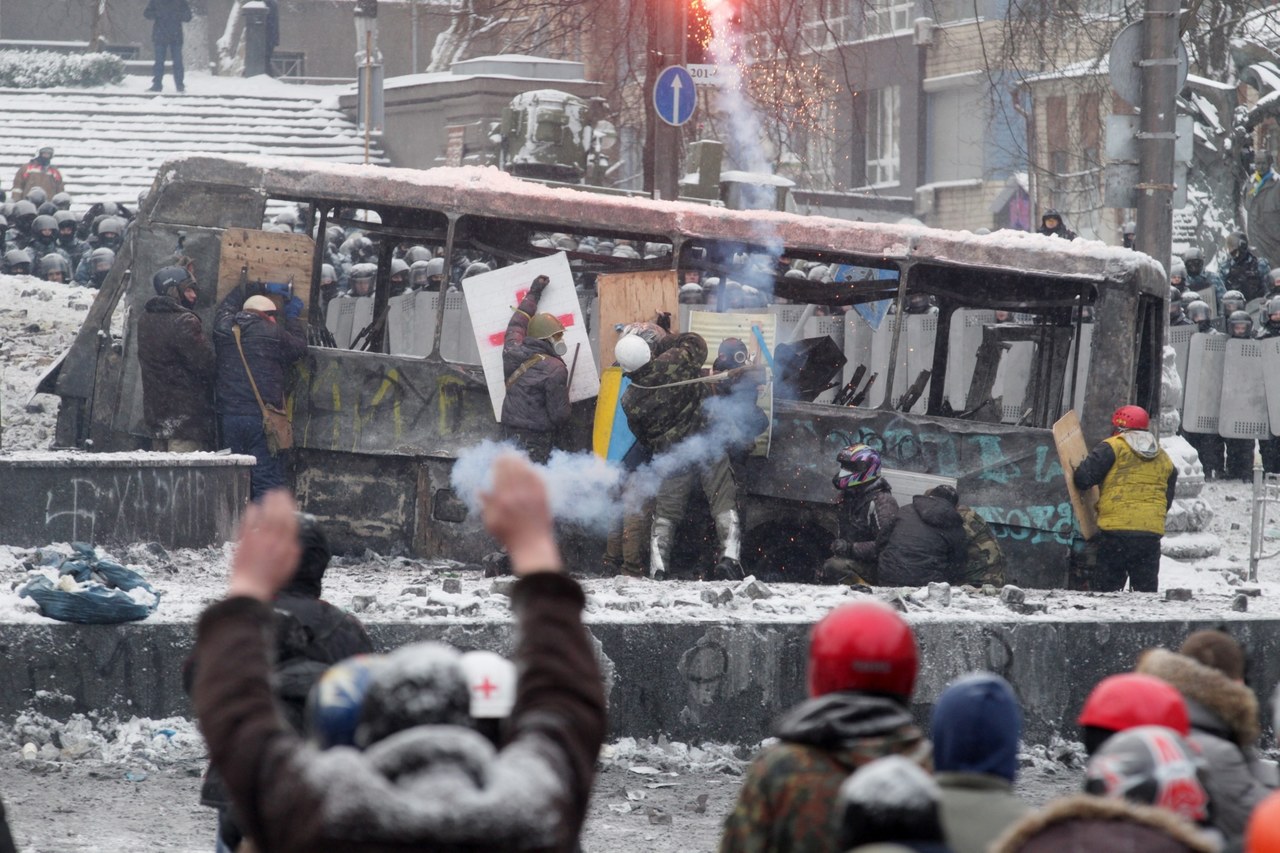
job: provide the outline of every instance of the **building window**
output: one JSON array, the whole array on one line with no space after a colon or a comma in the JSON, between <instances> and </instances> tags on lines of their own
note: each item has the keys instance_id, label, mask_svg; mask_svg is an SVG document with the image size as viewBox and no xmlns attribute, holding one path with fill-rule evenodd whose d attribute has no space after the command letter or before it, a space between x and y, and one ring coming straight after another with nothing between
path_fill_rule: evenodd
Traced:
<instances>
[{"instance_id":1,"label":"building window","mask_svg":"<svg viewBox=\"0 0 1280 853\"><path fill-rule=\"evenodd\" d=\"M907 31L912 28L915 8L914 0L872 0L867 4L866 19L866 36L869 38L888 35L898 32Z\"/></svg>"},{"instance_id":2,"label":"building window","mask_svg":"<svg viewBox=\"0 0 1280 853\"><path fill-rule=\"evenodd\" d=\"M981 86L947 88L928 94L929 162L928 183L982 178L984 174L984 162L989 108L987 92Z\"/></svg>"},{"instance_id":3,"label":"building window","mask_svg":"<svg viewBox=\"0 0 1280 853\"><path fill-rule=\"evenodd\" d=\"M804 25L804 35L806 46L812 49L820 49L848 42L855 36L849 9L849 0L818 0L814 19Z\"/></svg>"},{"instance_id":4,"label":"building window","mask_svg":"<svg viewBox=\"0 0 1280 853\"><path fill-rule=\"evenodd\" d=\"M866 137L866 182L873 186L888 186L898 184L900 179L900 86L891 86L869 94L867 106Z\"/></svg>"}]
</instances>

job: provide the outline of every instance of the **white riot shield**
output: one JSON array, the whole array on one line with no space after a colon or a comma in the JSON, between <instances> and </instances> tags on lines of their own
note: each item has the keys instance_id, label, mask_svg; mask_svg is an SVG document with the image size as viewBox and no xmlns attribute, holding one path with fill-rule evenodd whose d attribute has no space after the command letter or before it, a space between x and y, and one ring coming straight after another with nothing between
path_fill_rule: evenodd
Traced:
<instances>
[{"instance_id":1,"label":"white riot shield","mask_svg":"<svg viewBox=\"0 0 1280 853\"><path fill-rule=\"evenodd\" d=\"M805 324L803 338L807 339L825 336L830 337L843 352L845 326L843 317L822 316L824 317L811 317ZM815 398L815 402L830 403L843 385L847 380L840 381L838 376L832 380L838 382L837 386L822 393ZM779 340L783 339L780 334Z\"/></svg>"},{"instance_id":2,"label":"white riot shield","mask_svg":"<svg viewBox=\"0 0 1280 853\"><path fill-rule=\"evenodd\" d=\"M690 313L694 312L712 310L709 306L688 304L680 304L678 308L679 324L678 328L682 331L688 330L691 324ZM612 334L613 330L608 330Z\"/></svg>"},{"instance_id":3,"label":"white riot shield","mask_svg":"<svg viewBox=\"0 0 1280 853\"><path fill-rule=\"evenodd\" d=\"M1223 368L1227 337L1221 334L1196 333L1192 336L1189 345L1187 377L1184 387L1182 421L1183 428L1186 432L1217 434L1219 426L1219 416L1223 379Z\"/></svg>"},{"instance_id":4,"label":"white riot shield","mask_svg":"<svg viewBox=\"0 0 1280 853\"><path fill-rule=\"evenodd\" d=\"M372 323L374 298L370 296L363 297L342 297L331 300L328 306L326 325L333 336L337 347L345 349L351 348L353 340L363 330Z\"/></svg>"},{"instance_id":5,"label":"white riot shield","mask_svg":"<svg viewBox=\"0 0 1280 853\"><path fill-rule=\"evenodd\" d=\"M781 342L787 342L792 339L792 335L807 305L801 304L772 304L768 306L769 312L775 315L777 340Z\"/></svg>"},{"instance_id":6,"label":"white riot shield","mask_svg":"<svg viewBox=\"0 0 1280 853\"><path fill-rule=\"evenodd\" d=\"M937 334L937 314L932 311L926 314L908 315L906 331L905 375L895 376L895 401L910 388L922 371L932 370L934 351ZM911 412L921 414L927 410L931 377L911 408Z\"/></svg>"},{"instance_id":7,"label":"white riot shield","mask_svg":"<svg viewBox=\"0 0 1280 853\"><path fill-rule=\"evenodd\" d=\"M1184 326L1169 326L1168 331L1169 344L1174 348L1176 357L1176 368L1185 391L1188 375L1188 365L1190 341L1193 334L1197 333L1198 327L1194 325L1186 325ZM1181 406L1181 399L1177 402Z\"/></svg>"},{"instance_id":8,"label":"white riot shield","mask_svg":"<svg viewBox=\"0 0 1280 853\"><path fill-rule=\"evenodd\" d=\"M859 366L865 366L866 370L860 384L865 384L872 371L871 360L871 351L874 333L867 321L856 311L851 308L843 315L844 328L843 339L844 343L843 350L846 357L843 378L845 385L850 381Z\"/></svg>"},{"instance_id":9,"label":"white riot shield","mask_svg":"<svg viewBox=\"0 0 1280 853\"><path fill-rule=\"evenodd\" d=\"M1263 368L1263 380L1265 388L1270 432L1272 436L1280 437L1280 336L1257 341L1262 350Z\"/></svg>"},{"instance_id":10,"label":"white riot shield","mask_svg":"<svg viewBox=\"0 0 1280 853\"><path fill-rule=\"evenodd\" d=\"M388 303L387 329L390 354L424 357L430 355L433 346L438 294L418 291L390 298Z\"/></svg>"},{"instance_id":11,"label":"white riot shield","mask_svg":"<svg viewBox=\"0 0 1280 853\"><path fill-rule=\"evenodd\" d=\"M480 354L475 338L472 323L463 294L455 292L446 294L445 301L444 323L441 341L441 355L445 360L457 363L472 364L480 364Z\"/></svg>"},{"instance_id":12,"label":"white riot shield","mask_svg":"<svg viewBox=\"0 0 1280 853\"><path fill-rule=\"evenodd\" d=\"M994 311L982 309L958 309L951 316L946 376L946 397L952 408L959 413L967 409L967 396L976 365L976 355L982 340L983 326L994 322Z\"/></svg>"},{"instance_id":13,"label":"white riot shield","mask_svg":"<svg viewBox=\"0 0 1280 853\"><path fill-rule=\"evenodd\" d=\"M898 322L898 315L890 315L885 317L878 329L872 332L870 364L867 375L877 374L877 381L871 388L862 405L868 408L878 408L885 400L889 366L892 355L891 351L894 337L894 332ZM890 391L890 399L896 399L902 392L903 387L902 382L908 371L905 356L905 347L900 347L895 372L894 387Z\"/></svg>"},{"instance_id":14,"label":"white riot shield","mask_svg":"<svg viewBox=\"0 0 1280 853\"><path fill-rule=\"evenodd\" d=\"M1063 391L1063 411L1074 409L1079 417L1083 417L1084 403L1086 395L1086 386L1092 349L1093 324L1083 323L1080 327L1080 335L1079 340L1080 348L1078 364L1076 360L1076 351L1077 341L1074 337L1069 351ZM1075 381L1075 398L1071 399L1071 364L1076 364Z\"/></svg>"},{"instance_id":15,"label":"white riot shield","mask_svg":"<svg viewBox=\"0 0 1280 853\"><path fill-rule=\"evenodd\" d=\"M1223 371L1223 386L1220 399L1219 422L1219 434L1225 438L1238 439L1268 438L1270 434L1268 427L1268 414L1264 376L1263 347L1255 340L1229 338L1226 342Z\"/></svg>"},{"instance_id":16,"label":"white riot shield","mask_svg":"<svg viewBox=\"0 0 1280 853\"><path fill-rule=\"evenodd\" d=\"M1030 341L1011 342L1010 348L1004 352L998 367L992 391L992 398L1002 398L1001 419L1003 423L1016 423L1022 418L1036 345Z\"/></svg>"},{"instance_id":17,"label":"white riot shield","mask_svg":"<svg viewBox=\"0 0 1280 853\"><path fill-rule=\"evenodd\" d=\"M1210 311L1210 317L1215 319L1218 315L1217 298L1216 289L1211 285L1197 291L1200 300L1205 302L1208 306Z\"/></svg>"}]
</instances>

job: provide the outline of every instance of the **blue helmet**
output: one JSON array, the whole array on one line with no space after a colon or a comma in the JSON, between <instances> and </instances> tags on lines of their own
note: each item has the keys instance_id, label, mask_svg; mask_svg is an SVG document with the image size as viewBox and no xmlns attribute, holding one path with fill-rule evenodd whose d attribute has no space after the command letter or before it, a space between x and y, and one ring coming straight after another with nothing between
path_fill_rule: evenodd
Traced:
<instances>
[{"instance_id":1,"label":"blue helmet","mask_svg":"<svg viewBox=\"0 0 1280 853\"><path fill-rule=\"evenodd\" d=\"M324 672L309 694L305 712L307 733L322 750L339 745L351 746L355 745L355 732L361 717L365 698L373 679L375 670L383 661L382 655L355 655L337 663Z\"/></svg>"}]
</instances>

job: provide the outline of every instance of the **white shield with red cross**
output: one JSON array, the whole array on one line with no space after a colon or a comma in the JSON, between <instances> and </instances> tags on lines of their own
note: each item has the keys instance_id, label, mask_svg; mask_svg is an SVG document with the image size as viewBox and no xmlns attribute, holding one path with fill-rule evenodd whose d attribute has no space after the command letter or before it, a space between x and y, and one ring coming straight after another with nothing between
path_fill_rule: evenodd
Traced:
<instances>
[{"instance_id":1,"label":"white shield with red cross","mask_svg":"<svg viewBox=\"0 0 1280 853\"><path fill-rule=\"evenodd\" d=\"M599 377L566 254L561 253L501 268L462 280L462 286L495 416L499 419L506 390L502 354L505 333L513 313L526 294L532 281L539 275L547 275L551 282L541 295L538 311L555 315L564 326L567 351L562 360L570 371L569 400L573 402L598 396Z\"/></svg>"}]
</instances>

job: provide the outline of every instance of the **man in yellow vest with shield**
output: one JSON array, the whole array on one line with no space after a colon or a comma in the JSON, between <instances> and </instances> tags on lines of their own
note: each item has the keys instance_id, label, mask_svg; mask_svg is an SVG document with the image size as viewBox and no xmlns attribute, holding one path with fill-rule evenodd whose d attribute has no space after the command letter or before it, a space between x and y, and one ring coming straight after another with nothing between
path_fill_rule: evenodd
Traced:
<instances>
[{"instance_id":1,"label":"man in yellow vest with shield","mask_svg":"<svg viewBox=\"0 0 1280 853\"><path fill-rule=\"evenodd\" d=\"M1097 508L1099 533L1096 574L1089 586L1096 591L1114 591L1123 589L1127 574L1132 591L1156 592L1165 516L1173 500L1177 476L1177 469L1149 429L1149 414L1139 406L1128 405L1118 408L1111 418L1115 433L1095 447L1076 469L1073 476L1076 487L1083 490L1100 485L1100 495Z\"/></svg>"}]
</instances>

